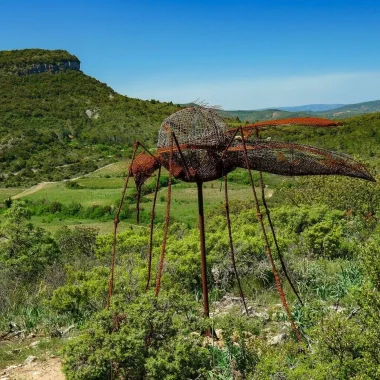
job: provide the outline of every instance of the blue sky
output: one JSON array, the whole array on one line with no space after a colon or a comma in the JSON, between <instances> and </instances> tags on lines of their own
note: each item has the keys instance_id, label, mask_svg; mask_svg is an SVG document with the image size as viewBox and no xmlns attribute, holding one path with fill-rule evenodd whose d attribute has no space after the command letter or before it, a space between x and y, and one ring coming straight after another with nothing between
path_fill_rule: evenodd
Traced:
<instances>
[{"instance_id":1,"label":"blue sky","mask_svg":"<svg viewBox=\"0 0 380 380\"><path fill-rule=\"evenodd\" d=\"M210 104L220 105L225 109L254 109L275 106L287 106L316 103L352 103L380 99L380 2L376 0L347 1L285 1L279 0L245 1L207 0L180 1L162 0L54 1L0 0L0 50L30 48L65 49L79 57L84 72L106 83L118 92L133 97L185 103L199 98Z\"/></svg>"}]
</instances>

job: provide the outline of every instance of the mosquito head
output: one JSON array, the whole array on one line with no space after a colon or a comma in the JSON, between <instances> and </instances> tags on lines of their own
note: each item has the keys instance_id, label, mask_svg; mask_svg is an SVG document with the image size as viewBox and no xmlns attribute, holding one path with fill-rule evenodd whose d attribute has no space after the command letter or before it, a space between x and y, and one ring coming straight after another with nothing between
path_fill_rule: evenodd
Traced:
<instances>
[{"instance_id":1,"label":"mosquito head","mask_svg":"<svg viewBox=\"0 0 380 380\"><path fill-rule=\"evenodd\" d=\"M160 167L160 162L158 158L145 153L140 153L142 154L137 155L133 162L131 166L131 171L135 181L136 186L139 190L146 180L151 177L154 172Z\"/></svg>"}]
</instances>

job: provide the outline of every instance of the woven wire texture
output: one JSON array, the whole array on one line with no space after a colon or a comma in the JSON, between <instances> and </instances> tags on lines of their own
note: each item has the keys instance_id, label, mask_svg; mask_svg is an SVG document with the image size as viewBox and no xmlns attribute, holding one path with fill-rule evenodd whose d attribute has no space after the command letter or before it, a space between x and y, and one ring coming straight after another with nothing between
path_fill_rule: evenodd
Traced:
<instances>
[{"instance_id":1,"label":"woven wire texture","mask_svg":"<svg viewBox=\"0 0 380 380\"><path fill-rule=\"evenodd\" d=\"M157 147L160 161L167 169L171 148L173 150L172 175L187 182L204 182L218 179L232 171L237 167L246 168L245 155L242 140L237 135L230 147L231 132L237 129L228 129L228 126L215 110L197 106L183 109L173 114L164 120L160 128ZM337 174L365 179L374 181L372 177L364 166L346 155L310 146L285 142L264 141L258 138L246 142L247 153L250 169L288 176L313 175L330 175ZM256 123L243 127L243 133L247 135L256 128L283 125L307 125L317 127L332 127L341 124L330 120L318 118L293 118L274 121ZM177 142L171 147L171 136L173 132Z\"/></svg>"}]
</instances>

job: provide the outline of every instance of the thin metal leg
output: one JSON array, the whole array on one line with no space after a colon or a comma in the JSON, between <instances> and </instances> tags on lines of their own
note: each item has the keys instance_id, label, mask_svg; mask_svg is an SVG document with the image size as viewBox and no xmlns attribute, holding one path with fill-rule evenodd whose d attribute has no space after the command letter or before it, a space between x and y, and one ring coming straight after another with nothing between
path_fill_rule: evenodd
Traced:
<instances>
[{"instance_id":1,"label":"thin metal leg","mask_svg":"<svg viewBox=\"0 0 380 380\"><path fill-rule=\"evenodd\" d=\"M171 133L171 139L170 146L171 146L169 158L169 167L168 188L167 205L165 221L163 241L162 243L160 259L159 265L156 282L155 293L156 298L159 294L160 288L164 261L166 249L167 238L170 219L171 194L172 182L172 172L173 150L173 146L174 142L173 133Z\"/></svg>"},{"instance_id":2,"label":"thin metal leg","mask_svg":"<svg viewBox=\"0 0 380 380\"><path fill-rule=\"evenodd\" d=\"M159 169L156 182L154 197L152 205L152 207L150 219L150 238L149 242L148 263L148 267L147 282L146 286L145 291L147 291L150 285L151 273L152 253L153 245L153 233L154 225L155 213L155 209L160 178L161 171L161 167L160 165Z\"/></svg>"},{"instance_id":3,"label":"thin metal leg","mask_svg":"<svg viewBox=\"0 0 380 380\"><path fill-rule=\"evenodd\" d=\"M208 296L207 273L206 251L205 242L205 235L204 218L203 197L203 193L202 182L197 182L198 196L199 225L200 240L201 262L201 275L202 281L203 299L204 315L209 318L209 301Z\"/></svg>"},{"instance_id":4,"label":"thin metal leg","mask_svg":"<svg viewBox=\"0 0 380 380\"><path fill-rule=\"evenodd\" d=\"M120 214L125 197L125 195L130 177L132 173L131 168L133 164L136 155L137 149L140 144L136 142L134 149L131 162L129 168L128 173L126 177L122 193L121 199L119 203L118 209L114 221L113 241L112 250L112 257L110 275L108 294L107 306L106 307L108 311L113 293L114 283L114 275L115 263L116 251L117 235L117 231L118 225L120 221Z\"/></svg>"},{"instance_id":5,"label":"thin metal leg","mask_svg":"<svg viewBox=\"0 0 380 380\"><path fill-rule=\"evenodd\" d=\"M273 238L277 253L279 259L281 264L282 269L287 280L298 300L303 307L303 302L290 277L287 270L282 254L279 247L277 239L272 220L270 215L270 211L267 205L265 195L265 190L262 172L260 170L259 174L261 190L261 196L263 205L266 211L266 214Z\"/></svg>"},{"instance_id":6,"label":"thin metal leg","mask_svg":"<svg viewBox=\"0 0 380 380\"><path fill-rule=\"evenodd\" d=\"M139 226L140 222L140 206L141 198L142 184L140 184L137 188L136 208L136 222Z\"/></svg>"},{"instance_id":7,"label":"thin metal leg","mask_svg":"<svg viewBox=\"0 0 380 380\"><path fill-rule=\"evenodd\" d=\"M252 174L250 168L246 145L242 127L240 127L240 130L246 166L249 174L250 183L253 193L256 208L257 218L260 224L262 231L267 251L267 255L271 265L277 288L282 304L287 314L292 327L299 341L302 342L302 337L296 325L292 316L288 305L286 299L282 286L280 278L275 264L265 228L262 216L256 191L253 180Z\"/></svg>"},{"instance_id":8,"label":"thin metal leg","mask_svg":"<svg viewBox=\"0 0 380 380\"><path fill-rule=\"evenodd\" d=\"M224 178L225 186L225 204L226 216L228 232L229 236L230 254L232 264L234 272L238 285L241 299L247 315L248 315L248 310L245 299L237 269L236 265L235 254L233 244L230 216L229 210L228 189L227 174Z\"/></svg>"}]
</instances>

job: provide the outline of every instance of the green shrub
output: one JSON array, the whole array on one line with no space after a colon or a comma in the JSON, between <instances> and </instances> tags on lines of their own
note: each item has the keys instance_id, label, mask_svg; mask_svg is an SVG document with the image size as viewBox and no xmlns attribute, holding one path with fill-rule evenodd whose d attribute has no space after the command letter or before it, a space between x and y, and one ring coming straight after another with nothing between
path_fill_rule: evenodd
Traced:
<instances>
[{"instance_id":1,"label":"green shrub","mask_svg":"<svg viewBox=\"0 0 380 380\"><path fill-rule=\"evenodd\" d=\"M96 314L89 323L85 331L77 338L68 342L65 346L63 352L63 370L68 379L82 380L110 378L111 374L116 378L140 379L144 378L165 379L197 378L210 368L211 358L208 350L202 347L200 337L190 334L194 329L198 330L202 327L196 320L197 312L192 302L188 298L171 295L166 295L162 293L159 298L144 295L128 305L124 311L106 311ZM117 300L115 304L122 305Z\"/></svg>"}]
</instances>

